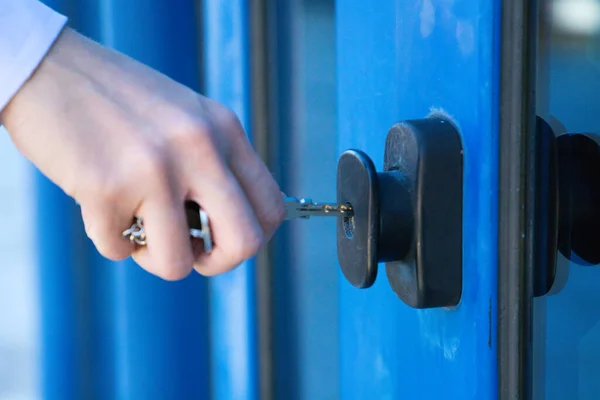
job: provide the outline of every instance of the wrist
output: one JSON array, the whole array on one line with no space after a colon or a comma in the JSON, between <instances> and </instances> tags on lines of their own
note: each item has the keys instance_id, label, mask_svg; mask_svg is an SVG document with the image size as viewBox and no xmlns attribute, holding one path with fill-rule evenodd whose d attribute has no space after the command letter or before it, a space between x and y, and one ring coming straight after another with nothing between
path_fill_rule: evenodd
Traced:
<instances>
[{"instance_id":1,"label":"wrist","mask_svg":"<svg viewBox=\"0 0 600 400\"><path fill-rule=\"evenodd\" d=\"M40 82L47 81L46 76L51 76L55 73L61 57L59 53L64 52L65 44L74 33L68 28L64 28L59 34L40 62L27 79L20 87L4 108L0 110L0 124L6 127L11 132L10 127L17 125L16 121L28 115L25 110L30 102L35 100L39 93Z\"/></svg>"},{"instance_id":2,"label":"wrist","mask_svg":"<svg viewBox=\"0 0 600 400\"><path fill-rule=\"evenodd\" d=\"M66 26L67 20L66 16L59 14L41 2L34 0L12 2L5 11L3 6L0 15L0 57L3 61L0 65L0 79L2 83L0 90L0 124L5 123L9 112L5 110L8 103L12 100L41 63Z\"/></svg>"}]
</instances>

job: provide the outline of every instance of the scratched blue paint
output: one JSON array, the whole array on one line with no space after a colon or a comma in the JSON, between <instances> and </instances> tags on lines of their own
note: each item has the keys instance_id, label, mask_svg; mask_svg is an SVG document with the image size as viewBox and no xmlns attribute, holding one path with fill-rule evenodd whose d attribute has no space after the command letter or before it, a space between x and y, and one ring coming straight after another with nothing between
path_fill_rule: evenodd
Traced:
<instances>
[{"instance_id":1,"label":"scratched blue paint","mask_svg":"<svg viewBox=\"0 0 600 400\"><path fill-rule=\"evenodd\" d=\"M166 282L149 274L130 261L113 263L101 258L84 238L78 208L47 180L37 175L38 220L45 228L40 248L42 326L43 372L42 391L45 399L118 398L161 399L166 398L208 398L209 389L207 288L206 280L195 274L180 282ZM54 1L48 3L70 17L71 26L107 45L123 52L199 91L200 85L197 33L196 2L189 0L168 3L160 0L145 1L142 8L137 0L96 0L86 2Z\"/></svg>"},{"instance_id":2,"label":"scratched blue paint","mask_svg":"<svg viewBox=\"0 0 600 400\"><path fill-rule=\"evenodd\" d=\"M255 272L253 261L247 261L233 271L210 279L210 306L211 318L210 322L211 342L212 398L216 400L235 399L246 399L250 400L258 398L258 363L256 327ZM246 130L250 132L251 119L250 89L248 5L247 0L234 0L225 2L218 0L206 0L203 7L203 16L205 43L205 80L207 96L226 105L236 113Z\"/></svg>"},{"instance_id":3,"label":"scratched blue paint","mask_svg":"<svg viewBox=\"0 0 600 400\"><path fill-rule=\"evenodd\" d=\"M459 123L463 135L465 170L464 195L464 287L460 305L453 309L415 310L403 304L391 290L382 268L375 286L366 290L354 289L340 276L340 386L342 399L410 399L414 398L493 399L497 396L496 362L497 208L497 138L498 46L495 42L499 2L467 0L453 2L390 0L371 2L341 0L336 3L337 21L339 151L356 148L366 151L373 159L378 169L382 168L384 143L388 127L400 120L425 117L434 109L443 109Z\"/></svg>"}]
</instances>

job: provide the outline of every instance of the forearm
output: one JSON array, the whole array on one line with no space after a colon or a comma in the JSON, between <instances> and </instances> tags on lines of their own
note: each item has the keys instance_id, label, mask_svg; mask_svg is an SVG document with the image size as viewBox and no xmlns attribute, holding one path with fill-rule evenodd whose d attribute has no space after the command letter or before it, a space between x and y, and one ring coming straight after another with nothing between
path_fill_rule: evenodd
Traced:
<instances>
[{"instance_id":1,"label":"forearm","mask_svg":"<svg viewBox=\"0 0 600 400\"><path fill-rule=\"evenodd\" d=\"M66 24L67 18L55 12L37 0L0 0L0 125L2 121L2 112L9 102L36 69Z\"/></svg>"}]
</instances>

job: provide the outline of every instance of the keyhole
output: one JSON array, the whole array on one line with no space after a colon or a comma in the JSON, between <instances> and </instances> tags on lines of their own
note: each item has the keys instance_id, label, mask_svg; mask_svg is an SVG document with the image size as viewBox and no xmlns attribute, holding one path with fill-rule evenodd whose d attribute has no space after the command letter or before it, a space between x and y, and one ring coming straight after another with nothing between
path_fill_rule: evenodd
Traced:
<instances>
[{"instance_id":1,"label":"keyhole","mask_svg":"<svg viewBox=\"0 0 600 400\"><path fill-rule=\"evenodd\" d=\"M347 237L347 238L352 239L354 235L355 224L354 221L354 217L353 215L349 217L344 217L343 220L344 231ZM345 204L349 207L352 208L352 206L349 202Z\"/></svg>"}]
</instances>

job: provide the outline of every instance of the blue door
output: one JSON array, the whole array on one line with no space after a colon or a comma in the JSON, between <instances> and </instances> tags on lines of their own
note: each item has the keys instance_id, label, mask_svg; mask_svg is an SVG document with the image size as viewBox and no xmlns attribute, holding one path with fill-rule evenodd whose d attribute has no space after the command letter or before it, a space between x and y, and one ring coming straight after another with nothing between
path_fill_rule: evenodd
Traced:
<instances>
[{"instance_id":1,"label":"blue door","mask_svg":"<svg viewBox=\"0 0 600 400\"><path fill-rule=\"evenodd\" d=\"M386 132L397 121L424 118L432 113L442 113L459 127L464 151L462 294L458 306L418 310L408 306L396 296L381 271L373 288L357 290L340 277L339 299L340 399L450 398L455 399L597 399L600 395L600 315L598 308L600 249L600 151L598 91L600 83L600 2L573 0L517 1L386 1L371 3L343 0L336 2L339 152L353 147L367 152L382 170Z\"/></svg>"},{"instance_id":2,"label":"blue door","mask_svg":"<svg viewBox=\"0 0 600 400\"><path fill-rule=\"evenodd\" d=\"M432 113L443 113L459 127L464 150L463 285L459 305L447 308L415 309L403 303L392 290L384 272L380 271L374 286L363 290L355 289L341 277L339 299L340 399L492 399L498 396L498 369L497 322L498 318L499 124L500 46L498 40L500 25L500 2L468 0L456 1L396 1L360 2L352 0L336 1L337 93L339 136L339 152L352 148L363 150L372 158L378 170L382 170L386 134L393 124L406 120L425 118Z\"/></svg>"}]
</instances>

